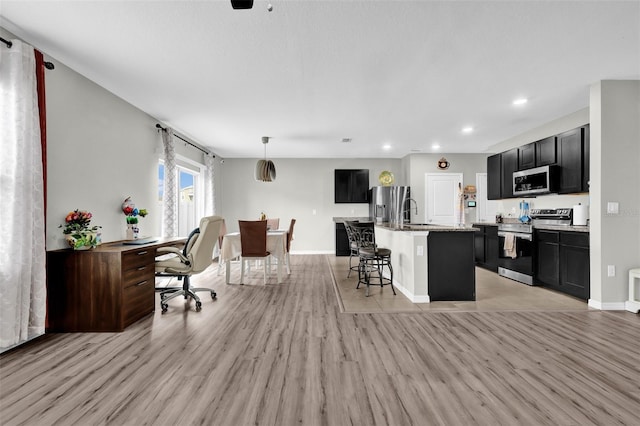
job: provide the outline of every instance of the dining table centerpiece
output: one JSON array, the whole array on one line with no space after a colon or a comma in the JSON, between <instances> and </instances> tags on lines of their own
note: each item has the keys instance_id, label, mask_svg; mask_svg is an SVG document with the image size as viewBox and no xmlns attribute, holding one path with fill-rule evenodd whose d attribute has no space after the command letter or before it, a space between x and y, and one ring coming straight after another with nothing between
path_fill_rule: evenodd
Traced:
<instances>
[{"instance_id":1,"label":"dining table centerpiece","mask_svg":"<svg viewBox=\"0 0 640 426\"><path fill-rule=\"evenodd\" d=\"M122 210L126 217L127 228L126 233L126 239L131 240L139 238L139 226L138 228L139 218L137 217L145 217L149 212L145 209L139 209L135 207L135 205L131 199L131 197L127 197L122 204Z\"/></svg>"},{"instance_id":2,"label":"dining table centerpiece","mask_svg":"<svg viewBox=\"0 0 640 426\"><path fill-rule=\"evenodd\" d=\"M66 236L66 240L69 246L75 250L88 250L94 248L100 243L99 232L101 226L96 225L92 226L90 225L92 214L87 211L77 209L68 213L65 218L65 222L63 232Z\"/></svg>"}]
</instances>

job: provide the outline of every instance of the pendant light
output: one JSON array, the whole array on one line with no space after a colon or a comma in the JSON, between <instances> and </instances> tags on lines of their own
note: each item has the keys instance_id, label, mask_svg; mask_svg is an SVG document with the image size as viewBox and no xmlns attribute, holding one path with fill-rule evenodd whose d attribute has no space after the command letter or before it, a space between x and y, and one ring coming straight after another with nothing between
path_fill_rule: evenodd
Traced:
<instances>
[{"instance_id":1,"label":"pendant light","mask_svg":"<svg viewBox=\"0 0 640 426\"><path fill-rule=\"evenodd\" d=\"M264 159L258 161L256 165L255 174L255 178L257 181L268 182L274 181L276 177L276 170L273 161L267 160L266 155L266 147L268 143L270 138L266 136L262 136L262 142L264 145Z\"/></svg>"}]
</instances>

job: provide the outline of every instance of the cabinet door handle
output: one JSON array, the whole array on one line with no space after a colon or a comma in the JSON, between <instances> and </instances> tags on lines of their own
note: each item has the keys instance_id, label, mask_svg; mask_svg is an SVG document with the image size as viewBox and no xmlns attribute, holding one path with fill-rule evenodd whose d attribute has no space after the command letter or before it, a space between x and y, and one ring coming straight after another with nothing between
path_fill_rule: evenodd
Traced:
<instances>
[{"instance_id":1,"label":"cabinet door handle","mask_svg":"<svg viewBox=\"0 0 640 426\"><path fill-rule=\"evenodd\" d=\"M144 255L148 253L148 251L141 251L136 254L138 255Z\"/></svg>"},{"instance_id":2,"label":"cabinet door handle","mask_svg":"<svg viewBox=\"0 0 640 426\"><path fill-rule=\"evenodd\" d=\"M149 280L144 280L144 281L137 283L136 286L140 286L145 285L148 281Z\"/></svg>"},{"instance_id":3,"label":"cabinet door handle","mask_svg":"<svg viewBox=\"0 0 640 426\"><path fill-rule=\"evenodd\" d=\"M142 270L146 269L146 266L142 266L137 268L138 271L142 271Z\"/></svg>"}]
</instances>

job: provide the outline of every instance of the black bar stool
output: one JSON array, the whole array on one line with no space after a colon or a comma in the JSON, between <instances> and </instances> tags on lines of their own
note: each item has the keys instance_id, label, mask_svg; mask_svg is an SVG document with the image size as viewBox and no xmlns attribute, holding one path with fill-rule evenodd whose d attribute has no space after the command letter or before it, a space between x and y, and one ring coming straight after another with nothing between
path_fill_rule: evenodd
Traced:
<instances>
[{"instance_id":1,"label":"black bar stool","mask_svg":"<svg viewBox=\"0 0 640 426\"><path fill-rule=\"evenodd\" d=\"M357 225L360 221L344 221L344 224L348 239L350 249L349 260L349 270L347 278L349 278L352 270L359 270L359 265L352 265L352 257L359 257L359 239Z\"/></svg>"},{"instance_id":2,"label":"black bar stool","mask_svg":"<svg viewBox=\"0 0 640 426\"><path fill-rule=\"evenodd\" d=\"M393 285L393 269L391 263L391 250L386 248L378 247L375 241L375 227L371 221L366 223L358 223L356 228L358 231L360 242L358 253L359 253L359 278L357 288L363 282L367 285L366 296L369 296L369 288L371 284L371 273L375 270L378 274L379 281L381 287L388 284L391 286L394 295L396 295L395 289ZM383 269L386 265L388 269L390 278L388 279L383 277Z\"/></svg>"}]
</instances>

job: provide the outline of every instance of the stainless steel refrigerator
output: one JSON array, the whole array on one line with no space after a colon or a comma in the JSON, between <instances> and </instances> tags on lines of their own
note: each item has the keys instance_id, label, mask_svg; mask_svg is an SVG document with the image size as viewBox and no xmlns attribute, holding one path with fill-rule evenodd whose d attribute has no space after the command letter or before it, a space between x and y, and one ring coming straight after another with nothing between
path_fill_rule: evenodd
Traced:
<instances>
[{"instance_id":1,"label":"stainless steel refrigerator","mask_svg":"<svg viewBox=\"0 0 640 426\"><path fill-rule=\"evenodd\" d=\"M371 195L369 207L369 216L378 223L387 222L397 224L408 223L410 220L410 209L409 205L410 193L410 186L375 186L371 188Z\"/></svg>"}]
</instances>

